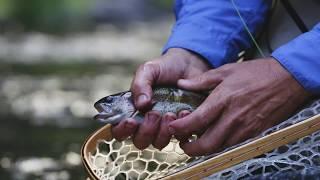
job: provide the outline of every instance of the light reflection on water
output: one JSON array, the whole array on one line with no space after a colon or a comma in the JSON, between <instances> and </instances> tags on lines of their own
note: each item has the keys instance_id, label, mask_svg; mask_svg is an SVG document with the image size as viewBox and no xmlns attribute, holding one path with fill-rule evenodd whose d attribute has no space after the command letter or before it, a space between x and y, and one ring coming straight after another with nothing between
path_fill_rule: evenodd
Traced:
<instances>
[{"instance_id":1,"label":"light reflection on water","mask_svg":"<svg viewBox=\"0 0 320 180\"><path fill-rule=\"evenodd\" d=\"M36 77L24 75L16 75L1 79L0 92L2 110L0 110L1 115L0 140L1 153L0 160L1 169L0 174L15 179L32 179L36 178L45 179L77 179L85 177L85 172L83 171L80 156L80 148L86 137L94 130L98 128L101 124L94 122L91 117L95 114L93 103L100 98L109 94L128 89L130 84L132 72L125 74L119 74L110 70L108 74L104 74L92 76L75 77L61 76ZM127 71L133 71L133 68Z\"/></svg>"},{"instance_id":2,"label":"light reflection on water","mask_svg":"<svg viewBox=\"0 0 320 180\"><path fill-rule=\"evenodd\" d=\"M88 120L82 121L80 120L93 116L95 112L92 106L95 101L102 97L115 92L127 90L129 87L131 79L131 75L111 74L107 75L100 75L93 77L78 77L74 78L70 77L61 77L57 76L53 77L47 77L15 76L2 80L1 87L1 93L2 101L7 104L10 112L19 117L28 118L33 125L54 124L63 127L69 127L82 126L86 124Z\"/></svg>"}]
</instances>

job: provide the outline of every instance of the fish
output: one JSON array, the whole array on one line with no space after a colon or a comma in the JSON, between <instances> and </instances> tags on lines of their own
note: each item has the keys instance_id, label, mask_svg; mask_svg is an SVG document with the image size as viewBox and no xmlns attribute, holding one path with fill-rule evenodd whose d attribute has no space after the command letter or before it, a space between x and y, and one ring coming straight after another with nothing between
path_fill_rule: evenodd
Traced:
<instances>
[{"instance_id":1,"label":"fish","mask_svg":"<svg viewBox=\"0 0 320 180\"><path fill-rule=\"evenodd\" d=\"M158 111L162 115L168 112L171 112L176 114L183 110L187 110L191 112L195 110L206 98L208 94L204 92L195 92L181 89L174 87L154 87L153 89L152 106L149 110ZM94 103L94 107L98 112L98 114L94 116L94 119L103 123L108 123L112 125L116 125L122 120L127 118L131 118L135 119L138 123L142 123L144 118L144 113L139 111L135 108L131 90L122 92L107 96L101 99Z\"/></svg>"}]
</instances>

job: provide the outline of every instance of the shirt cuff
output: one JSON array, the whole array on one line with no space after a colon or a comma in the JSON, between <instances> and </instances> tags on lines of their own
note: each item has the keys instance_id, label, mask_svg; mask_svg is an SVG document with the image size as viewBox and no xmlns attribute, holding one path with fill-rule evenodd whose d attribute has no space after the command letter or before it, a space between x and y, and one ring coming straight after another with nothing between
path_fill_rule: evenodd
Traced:
<instances>
[{"instance_id":1,"label":"shirt cuff","mask_svg":"<svg viewBox=\"0 0 320 180\"><path fill-rule=\"evenodd\" d=\"M162 50L164 54L168 49L173 48L182 48L196 53L203 57L211 66L215 67L219 67L229 62L225 62L226 57L230 57L230 54L234 54L227 51L228 49L224 40L226 38L214 36L210 31L210 30L200 24L188 23L184 24L176 24L168 41ZM231 57L229 60L238 58L236 57Z\"/></svg>"},{"instance_id":2,"label":"shirt cuff","mask_svg":"<svg viewBox=\"0 0 320 180\"><path fill-rule=\"evenodd\" d=\"M285 69L289 71L296 80L308 91L316 95L320 95L320 22L313 30L298 37L292 41L274 51L272 55Z\"/></svg>"}]
</instances>

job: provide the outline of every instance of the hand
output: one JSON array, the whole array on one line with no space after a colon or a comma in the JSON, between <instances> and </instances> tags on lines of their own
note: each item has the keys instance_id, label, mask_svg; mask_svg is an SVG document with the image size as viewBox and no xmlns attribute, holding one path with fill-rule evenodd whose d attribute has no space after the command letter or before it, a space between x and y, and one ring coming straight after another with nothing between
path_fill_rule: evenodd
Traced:
<instances>
[{"instance_id":1,"label":"hand","mask_svg":"<svg viewBox=\"0 0 320 180\"><path fill-rule=\"evenodd\" d=\"M246 62L225 65L217 69L209 71L192 79L178 81L178 86L185 89L192 90L213 90L204 102L191 114L183 118L175 120L169 124L169 130L172 134L176 135L189 137L193 134L199 134L198 139L190 142L186 141L180 143L181 148L189 155L196 156L210 154L218 151L225 147L237 144L249 138L254 136L284 120L308 99L309 95L298 83L273 57L260 60L254 60Z\"/></svg>"},{"instance_id":2,"label":"hand","mask_svg":"<svg viewBox=\"0 0 320 180\"><path fill-rule=\"evenodd\" d=\"M152 85L176 85L179 79L188 79L209 70L209 67L203 59L197 55L184 49L172 48L166 54L157 59L148 62L140 66L137 71L131 85L131 92L132 90L135 105L139 110L144 111L151 107L152 99ZM166 146L169 142L171 135L168 131L167 124L177 118L175 114L169 113L162 117L158 112L151 111L146 114L143 122L140 126L134 119L127 119L122 121L112 129L113 136L118 140L123 140L129 136L132 136L134 145L139 149L143 149L147 147L152 143L156 148L161 149ZM181 112L180 117L184 114Z\"/></svg>"}]
</instances>

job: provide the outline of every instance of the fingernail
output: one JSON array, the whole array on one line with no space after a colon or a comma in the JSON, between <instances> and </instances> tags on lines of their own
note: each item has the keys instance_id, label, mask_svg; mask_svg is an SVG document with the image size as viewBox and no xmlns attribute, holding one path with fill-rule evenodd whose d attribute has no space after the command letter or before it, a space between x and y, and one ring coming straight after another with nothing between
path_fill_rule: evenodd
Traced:
<instances>
[{"instance_id":1,"label":"fingernail","mask_svg":"<svg viewBox=\"0 0 320 180\"><path fill-rule=\"evenodd\" d=\"M174 133L175 135L175 132L174 127L173 129L170 125L168 128L169 133L173 135Z\"/></svg>"},{"instance_id":2,"label":"fingernail","mask_svg":"<svg viewBox=\"0 0 320 180\"><path fill-rule=\"evenodd\" d=\"M148 122L152 123L156 122L160 119L160 115L156 113L149 112L147 115Z\"/></svg>"},{"instance_id":3,"label":"fingernail","mask_svg":"<svg viewBox=\"0 0 320 180\"><path fill-rule=\"evenodd\" d=\"M171 123L170 122L175 120L175 118L169 115L165 115L164 118L164 119L167 123Z\"/></svg>"},{"instance_id":4,"label":"fingernail","mask_svg":"<svg viewBox=\"0 0 320 180\"><path fill-rule=\"evenodd\" d=\"M181 114L181 118L183 118L190 114L190 112L182 112Z\"/></svg>"},{"instance_id":5,"label":"fingernail","mask_svg":"<svg viewBox=\"0 0 320 180\"><path fill-rule=\"evenodd\" d=\"M178 82L178 84L182 83L183 84L189 81L186 79L179 79Z\"/></svg>"},{"instance_id":6,"label":"fingernail","mask_svg":"<svg viewBox=\"0 0 320 180\"><path fill-rule=\"evenodd\" d=\"M147 102L148 101L148 97L144 94L143 94L139 96L138 99L137 103L140 105L141 105Z\"/></svg>"}]
</instances>

